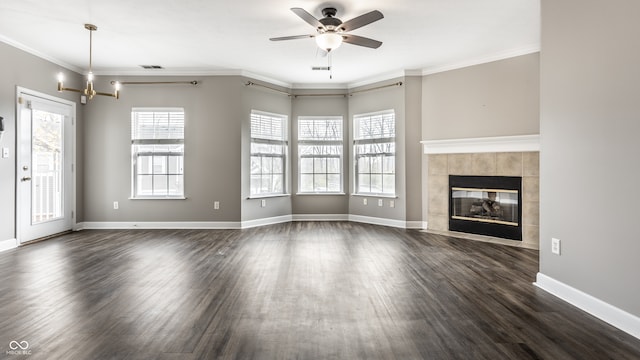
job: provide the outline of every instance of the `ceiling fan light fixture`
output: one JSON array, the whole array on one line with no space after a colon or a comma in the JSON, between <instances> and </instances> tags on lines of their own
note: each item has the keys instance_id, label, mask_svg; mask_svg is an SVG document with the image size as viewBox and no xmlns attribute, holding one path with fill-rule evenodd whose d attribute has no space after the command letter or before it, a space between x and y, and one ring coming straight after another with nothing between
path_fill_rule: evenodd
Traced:
<instances>
[{"instance_id":1,"label":"ceiling fan light fixture","mask_svg":"<svg viewBox=\"0 0 640 360\"><path fill-rule=\"evenodd\" d=\"M328 52L336 49L341 45L343 41L343 37L339 34L334 32L327 32L320 34L315 37L316 43L319 47Z\"/></svg>"}]
</instances>

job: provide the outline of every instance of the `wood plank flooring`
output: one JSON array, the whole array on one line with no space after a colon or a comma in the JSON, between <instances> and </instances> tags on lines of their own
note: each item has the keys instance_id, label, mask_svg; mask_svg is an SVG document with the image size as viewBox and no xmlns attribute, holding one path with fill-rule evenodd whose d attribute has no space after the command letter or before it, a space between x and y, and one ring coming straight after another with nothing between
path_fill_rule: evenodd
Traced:
<instances>
[{"instance_id":1,"label":"wood plank flooring","mask_svg":"<svg viewBox=\"0 0 640 360\"><path fill-rule=\"evenodd\" d=\"M0 253L0 359L436 359L640 359L640 341L592 317L533 286L538 266L538 251L472 241L421 232L346 222L297 222L243 230L162 230L82 231ZM29 355L10 354L12 341L27 341Z\"/></svg>"}]
</instances>

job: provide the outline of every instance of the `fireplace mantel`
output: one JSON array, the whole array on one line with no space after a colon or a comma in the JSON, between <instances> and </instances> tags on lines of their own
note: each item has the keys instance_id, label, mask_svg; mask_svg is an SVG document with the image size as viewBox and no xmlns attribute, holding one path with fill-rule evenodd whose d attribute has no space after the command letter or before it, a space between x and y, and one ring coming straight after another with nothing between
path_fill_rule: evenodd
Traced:
<instances>
[{"instance_id":1,"label":"fireplace mantel","mask_svg":"<svg viewBox=\"0 0 640 360\"><path fill-rule=\"evenodd\" d=\"M469 153L506 152L525 152L540 151L539 135L519 135L517 136L489 137L479 138L467 138L439 140L429 140L421 141L424 149L424 154L446 154Z\"/></svg>"}]
</instances>

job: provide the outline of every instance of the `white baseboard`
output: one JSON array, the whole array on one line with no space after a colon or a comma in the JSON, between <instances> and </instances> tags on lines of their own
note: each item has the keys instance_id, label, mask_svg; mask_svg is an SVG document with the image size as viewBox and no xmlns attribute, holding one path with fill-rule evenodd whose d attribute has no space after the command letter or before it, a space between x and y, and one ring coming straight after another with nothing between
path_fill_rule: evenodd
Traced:
<instances>
[{"instance_id":1,"label":"white baseboard","mask_svg":"<svg viewBox=\"0 0 640 360\"><path fill-rule=\"evenodd\" d=\"M539 272L534 285L548 292L590 314L602 320L639 339L640 339L640 318L592 296L561 282Z\"/></svg>"},{"instance_id":2,"label":"white baseboard","mask_svg":"<svg viewBox=\"0 0 640 360\"><path fill-rule=\"evenodd\" d=\"M402 220L398 220L382 218L373 217L357 215L353 215L349 214L349 221L364 223L378 225L393 227L400 228L406 228L406 222Z\"/></svg>"},{"instance_id":3,"label":"white baseboard","mask_svg":"<svg viewBox=\"0 0 640 360\"><path fill-rule=\"evenodd\" d=\"M407 221L405 227L408 229L427 229L427 222L423 221Z\"/></svg>"},{"instance_id":4,"label":"white baseboard","mask_svg":"<svg viewBox=\"0 0 640 360\"><path fill-rule=\"evenodd\" d=\"M292 217L292 221L349 221L349 214L293 214Z\"/></svg>"},{"instance_id":5,"label":"white baseboard","mask_svg":"<svg viewBox=\"0 0 640 360\"><path fill-rule=\"evenodd\" d=\"M76 230L89 229L240 229L240 222L184 222L178 221L176 222L85 222L76 224Z\"/></svg>"},{"instance_id":6,"label":"white baseboard","mask_svg":"<svg viewBox=\"0 0 640 360\"><path fill-rule=\"evenodd\" d=\"M18 247L18 243L17 239L6 239L8 240L4 240L0 241L0 252L12 249Z\"/></svg>"},{"instance_id":7,"label":"white baseboard","mask_svg":"<svg viewBox=\"0 0 640 360\"><path fill-rule=\"evenodd\" d=\"M244 229L256 227L261 226L270 225L288 222L292 222L292 215L282 215L284 216L279 216L266 218L244 221L241 222L241 226L240 228Z\"/></svg>"},{"instance_id":8,"label":"white baseboard","mask_svg":"<svg viewBox=\"0 0 640 360\"><path fill-rule=\"evenodd\" d=\"M73 231L99 229L245 229L294 221L349 221L394 227L398 228L417 229L426 229L426 222L418 221L406 221L372 217L356 215L342 214L294 214L236 222L183 222L179 221L169 222L85 222L74 224Z\"/></svg>"}]
</instances>

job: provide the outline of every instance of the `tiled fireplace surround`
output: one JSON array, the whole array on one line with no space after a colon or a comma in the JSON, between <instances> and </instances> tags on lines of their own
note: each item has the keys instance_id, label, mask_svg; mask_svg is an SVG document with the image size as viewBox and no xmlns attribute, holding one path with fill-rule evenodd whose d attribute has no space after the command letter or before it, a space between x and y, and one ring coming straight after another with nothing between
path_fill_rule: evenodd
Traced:
<instances>
[{"instance_id":1,"label":"tiled fireplace surround","mask_svg":"<svg viewBox=\"0 0 640 360\"><path fill-rule=\"evenodd\" d=\"M535 249L539 249L539 151L506 151L486 152L487 148L480 148L481 152L455 153L446 153L447 149L441 149L437 151L428 151L425 143L428 170L427 179L428 209L427 214L427 230L461 237ZM522 222L523 240L519 241L469 234L449 232L448 226L449 212L449 175L504 176L522 176ZM524 149L532 148L529 146Z\"/></svg>"}]
</instances>

